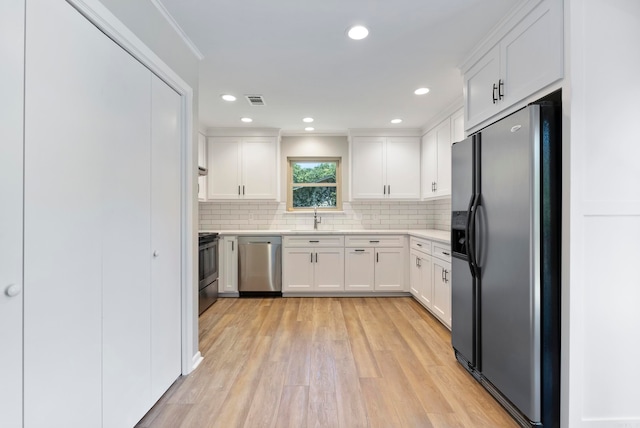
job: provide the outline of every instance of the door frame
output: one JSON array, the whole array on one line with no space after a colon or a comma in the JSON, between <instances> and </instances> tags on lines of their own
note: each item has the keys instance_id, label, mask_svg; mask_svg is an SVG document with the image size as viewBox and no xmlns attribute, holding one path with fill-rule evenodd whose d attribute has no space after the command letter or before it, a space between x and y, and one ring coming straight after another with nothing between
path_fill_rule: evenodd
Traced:
<instances>
[{"instance_id":1,"label":"door frame","mask_svg":"<svg viewBox=\"0 0 640 428\"><path fill-rule=\"evenodd\" d=\"M195 273L197 269L197 241L194 215L197 215L195 192L197 181L195 171L197 159L194 153L193 110L193 89L114 15L97 0L65 0L94 25L178 93L181 97L181 167L181 325L181 371L184 376L193 371L202 361L198 343L197 288Z\"/></svg>"}]
</instances>

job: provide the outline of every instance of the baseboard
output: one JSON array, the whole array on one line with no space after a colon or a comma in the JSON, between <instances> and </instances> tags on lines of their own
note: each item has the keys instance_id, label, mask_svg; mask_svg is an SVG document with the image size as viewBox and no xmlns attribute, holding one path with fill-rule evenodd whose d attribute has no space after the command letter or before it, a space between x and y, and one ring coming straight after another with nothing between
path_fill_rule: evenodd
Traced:
<instances>
[{"instance_id":1,"label":"baseboard","mask_svg":"<svg viewBox=\"0 0 640 428\"><path fill-rule=\"evenodd\" d=\"M192 366L191 371L194 371L200 364L203 360L204 359L200 351L198 351L192 358Z\"/></svg>"},{"instance_id":2,"label":"baseboard","mask_svg":"<svg viewBox=\"0 0 640 428\"><path fill-rule=\"evenodd\" d=\"M343 291L341 292L283 292L281 297L411 297L411 294L408 292L345 292Z\"/></svg>"}]
</instances>

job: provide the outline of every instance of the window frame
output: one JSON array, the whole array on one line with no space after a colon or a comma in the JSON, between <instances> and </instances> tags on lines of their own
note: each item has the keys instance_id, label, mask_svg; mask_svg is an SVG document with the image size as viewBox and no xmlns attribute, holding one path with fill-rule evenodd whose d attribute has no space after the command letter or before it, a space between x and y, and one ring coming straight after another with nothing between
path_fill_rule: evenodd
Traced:
<instances>
[{"instance_id":1,"label":"window frame","mask_svg":"<svg viewBox=\"0 0 640 428\"><path fill-rule=\"evenodd\" d=\"M308 157L287 157L287 212L308 212L313 211L313 207L297 208L293 207L293 188L294 184L301 187L336 187L336 206L328 208L326 207L318 207L317 210L323 212L342 212L342 173L341 169L342 157L322 157L310 156ZM329 162L336 163L336 183L293 183L293 163L306 162L318 163Z\"/></svg>"}]
</instances>

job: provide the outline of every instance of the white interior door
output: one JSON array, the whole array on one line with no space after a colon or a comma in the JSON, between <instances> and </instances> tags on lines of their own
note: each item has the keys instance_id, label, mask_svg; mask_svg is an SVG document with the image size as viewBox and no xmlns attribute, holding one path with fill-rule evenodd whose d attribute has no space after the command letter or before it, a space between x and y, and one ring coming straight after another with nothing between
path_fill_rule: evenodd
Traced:
<instances>
[{"instance_id":1,"label":"white interior door","mask_svg":"<svg viewBox=\"0 0 640 428\"><path fill-rule=\"evenodd\" d=\"M181 119L181 98L176 92L152 74L151 173L151 241L152 245L151 286L151 397L153 403L164 393L181 373L181 250L181 235L180 231L181 209L180 129Z\"/></svg>"},{"instance_id":2,"label":"white interior door","mask_svg":"<svg viewBox=\"0 0 640 428\"><path fill-rule=\"evenodd\" d=\"M0 354L0 426L10 428L18 428L22 426L22 362L23 328L22 322L23 294L22 253L23 249L23 122L24 22L24 0L0 1L0 58L2 58L2 76L0 83L0 198L2 204L0 211L0 343L2 347Z\"/></svg>"},{"instance_id":3,"label":"white interior door","mask_svg":"<svg viewBox=\"0 0 640 428\"><path fill-rule=\"evenodd\" d=\"M24 286L24 427L52 426L101 426L102 400L102 298L103 192L101 170L95 165L104 155L103 148L113 144L111 129L128 111L105 109L103 103L106 98L115 104L121 93L112 86L113 74L121 63L114 51L114 44L65 1L29 0L26 9L26 21L30 23L26 33L25 108Z\"/></svg>"}]
</instances>

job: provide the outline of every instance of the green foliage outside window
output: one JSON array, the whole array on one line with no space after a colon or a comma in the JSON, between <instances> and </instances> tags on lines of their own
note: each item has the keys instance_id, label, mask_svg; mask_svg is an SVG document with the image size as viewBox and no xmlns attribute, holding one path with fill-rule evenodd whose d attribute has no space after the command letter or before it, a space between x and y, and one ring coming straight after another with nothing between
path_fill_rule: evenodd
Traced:
<instances>
[{"instance_id":1,"label":"green foliage outside window","mask_svg":"<svg viewBox=\"0 0 640 428\"><path fill-rule=\"evenodd\" d=\"M325 161L321 162L307 161L291 161L292 177L291 183L292 189L292 209L309 208L316 206L320 208L331 208L335 209L338 205L338 161Z\"/></svg>"}]
</instances>

